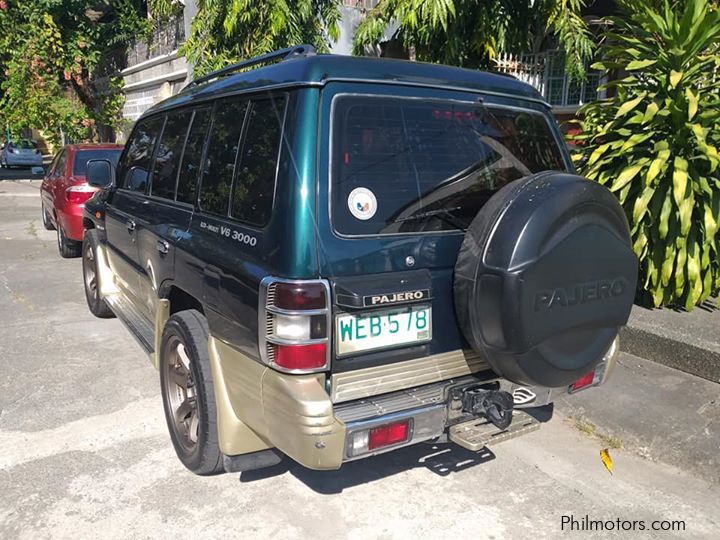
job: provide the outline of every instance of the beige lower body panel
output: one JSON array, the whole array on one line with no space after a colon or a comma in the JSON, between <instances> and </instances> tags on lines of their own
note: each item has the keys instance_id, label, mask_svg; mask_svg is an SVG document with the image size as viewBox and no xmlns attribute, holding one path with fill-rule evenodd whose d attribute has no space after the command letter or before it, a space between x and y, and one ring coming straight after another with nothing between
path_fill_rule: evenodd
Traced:
<instances>
[{"instance_id":1,"label":"beige lower body panel","mask_svg":"<svg viewBox=\"0 0 720 540\"><path fill-rule=\"evenodd\" d=\"M324 375L288 375L277 372L257 362L221 341L211 337L209 345L218 412L218 427L221 452L227 455L236 455L272 447L276 447L299 463L311 469L337 469L342 465L345 439L345 425L334 417L332 404L324 388Z\"/></svg>"},{"instance_id":2,"label":"beige lower body panel","mask_svg":"<svg viewBox=\"0 0 720 540\"><path fill-rule=\"evenodd\" d=\"M325 388L325 374L291 375L280 373L254 360L223 342L211 337L209 347L217 403L220 449L227 455L238 455L274 446L301 464L312 469L337 469L342 465L345 449L346 425L334 416L333 401L346 401L428 384L477 372L485 368L485 363L477 358L468 358L460 351L332 376L332 400Z\"/></svg>"}]
</instances>

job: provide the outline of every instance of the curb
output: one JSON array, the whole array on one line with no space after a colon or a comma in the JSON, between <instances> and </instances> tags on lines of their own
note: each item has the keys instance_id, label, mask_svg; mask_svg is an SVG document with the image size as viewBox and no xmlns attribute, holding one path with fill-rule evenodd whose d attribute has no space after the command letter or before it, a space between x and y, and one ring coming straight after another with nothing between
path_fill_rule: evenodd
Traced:
<instances>
[{"instance_id":1,"label":"curb","mask_svg":"<svg viewBox=\"0 0 720 540\"><path fill-rule=\"evenodd\" d=\"M628 325L621 330L620 335L621 351L715 382L720 382L720 347L715 336L720 336L717 313L678 313L634 307Z\"/></svg>"}]
</instances>

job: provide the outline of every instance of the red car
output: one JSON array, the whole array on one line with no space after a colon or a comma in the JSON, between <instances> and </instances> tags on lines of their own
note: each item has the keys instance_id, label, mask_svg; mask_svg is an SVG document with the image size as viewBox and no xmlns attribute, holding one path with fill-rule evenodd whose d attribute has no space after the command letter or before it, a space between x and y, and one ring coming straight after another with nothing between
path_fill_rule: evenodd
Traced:
<instances>
[{"instance_id":1,"label":"red car","mask_svg":"<svg viewBox=\"0 0 720 540\"><path fill-rule=\"evenodd\" d=\"M47 170L41 188L42 219L44 227L48 230L57 229L58 248L61 256L65 258L78 257L81 253L83 234L82 215L85 202L98 190L86 184L85 173L87 162L92 159L106 159L115 165L119 158L123 145L109 144L77 144L65 146L54 158Z\"/></svg>"}]
</instances>

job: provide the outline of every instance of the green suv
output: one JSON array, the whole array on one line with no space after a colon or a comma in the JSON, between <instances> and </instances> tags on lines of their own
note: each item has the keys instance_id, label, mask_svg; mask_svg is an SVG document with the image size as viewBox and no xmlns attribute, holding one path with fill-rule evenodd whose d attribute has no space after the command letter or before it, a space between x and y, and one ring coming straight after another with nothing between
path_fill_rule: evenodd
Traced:
<instances>
[{"instance_id":1,"label":"green suv","mask_svg":"<svg viewBox=\"0 0 720 540\"><path fill-rule=\"evenodd\" d=\"M105 188L85 205L83 266L87 303L96 316L121 318L159 370L167 423L177 455L187 468L199 474L249 470L277 463L284 455L311 469L336 469L346 462L420 442L447 438L472 451L533 430L548 416L554 397L604 383L615 361L618 329L627 322L636 286L637 262L630 247L626 217L617 201L603 186L576 176L551 111L534 89L510 77L450 67L397 60L318 55L307 45L258 57L195 80L177 95L153 107L137 121L117 166L98 159L87 164L90 183Z\"/></svg>"}]
</instances>

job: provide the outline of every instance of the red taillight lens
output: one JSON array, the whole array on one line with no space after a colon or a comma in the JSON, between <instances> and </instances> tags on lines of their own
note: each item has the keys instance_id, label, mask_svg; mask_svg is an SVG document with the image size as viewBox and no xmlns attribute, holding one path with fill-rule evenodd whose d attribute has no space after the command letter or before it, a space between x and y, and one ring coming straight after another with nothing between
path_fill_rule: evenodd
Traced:
<instances>
[{"instance_id":1,"label":"red taillight lens","mask_svg":"<svg viewBox=\"0 0 720 540\"><path fill-rule=\"evenodd\" d=\"M313 369L321 368L325 366L327 362L327 343L316 343L318 344L296 345L275 345L275 357L274 361L277 365L286 369L296 370Z\"/></svg>"},{"instance_id":2,"label":"red taillight lens","mask_svg":"<svg viewBox=\"0 0 720 540\"><path fill-rule=\"evenodd\" d=\"M69 203L77 204L81 204L85 203L88 199L92 197L95 191L80 191L67 189L66 194L66 198Z\"/></svg>"},{"instance_id":3,"label":"red taillight lens","mask_svg":"<svg viewBox=\"0 0 720 540\"><path fill-rule=\"evenodd\" d=\"M275 286L275 293L274 306L279 308L293 310L299 310L322 309L326 308L326 293L325 286L317 282L305 283L278 282Z\"/></svg>"},{"instance_id":4,"label":"red taillight lens","mask_svg":"<svg viewBox=\"0 0 720 540\"><path fill-rule=\"evenodd\" d=\"M592 385L594 381L595 375L595 369L573 383L570 388L570 392L575 392L583 389Z\"/></svg>"},{"instance_id":5,"label":"red taillight lens","mask_svg":"<svg viewBox=\"0 0 720 540\"><path fill-rule=\"evenodd\" d=\"M370 430L368 437L368 450L370 451L379 448L399 443L404 442L408 439L409 429L409 421L405 421L397 423L390 424L376 428Z\"/></svg>"}]
</instances>

